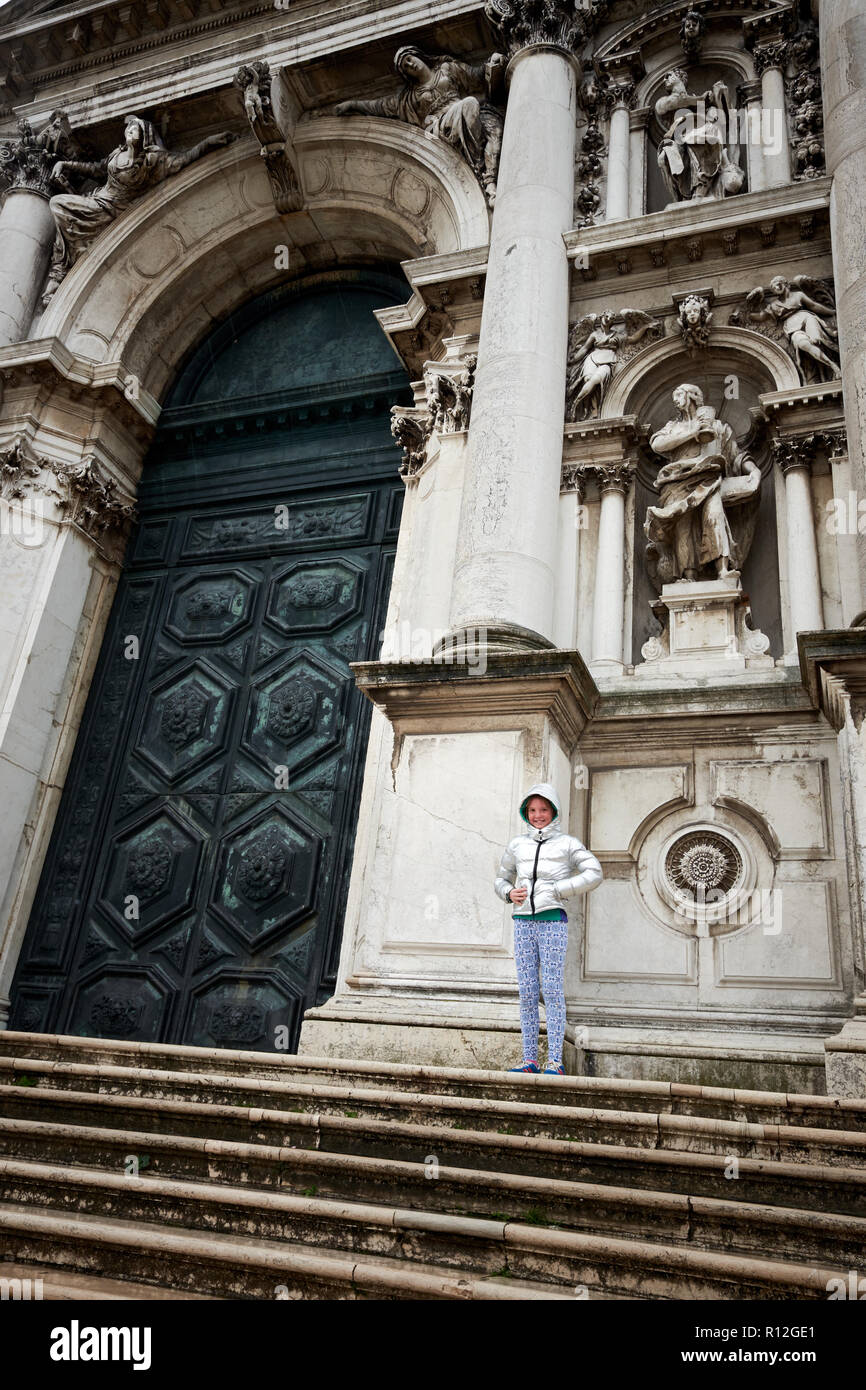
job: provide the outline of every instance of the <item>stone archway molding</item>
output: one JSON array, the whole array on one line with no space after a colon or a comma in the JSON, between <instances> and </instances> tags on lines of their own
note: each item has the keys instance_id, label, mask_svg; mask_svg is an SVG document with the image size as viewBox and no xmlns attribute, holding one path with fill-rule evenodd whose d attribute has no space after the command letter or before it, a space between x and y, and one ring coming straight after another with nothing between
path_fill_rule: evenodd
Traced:
<instances>
[{"instance_id":1,"label":"stone archway molding","mask_svg":"<svg viewBox=\"0 0 866 1390\"><path fill-rule=\"evenodd\" d=\"M298 273L352 261L397 261L425 255L460 251L487 244L489 221L484 197L469 169L451 147L411 127L378 118L341 119L324 117L297 126L294 143L305 193L305 209L282 217L275 212L266 170L251 139L235 144L197 163L145 196L106 230L66 278L37 325L38 337L58 339L74 355L97 363L120 362L158 399L188 350L218 320L248 298Z\"/></svg>"},{"instance_id":2,"label":"stone archway molding","mask_svg":"<svg viewBox=\"0 0 866 1390\"><path fill-rule=\"evenodd\" d=\"M708 361L712 362L721 355L733 368L737 358L746 359L770 373L774 383L773 390L801 390L800 378L794 362L778 344L756 331L732 326L721 326L711 331L708 349ZM667 337L655 341L634 356L614 381L604 403L600 418L617 418L640 409L634 398L642 382L653 378L661 367L670 365L672 342L677 352L683 351L679 341ZM688 360L684 360L684 380L688 380Z\"/></svg>"}]
</instances>

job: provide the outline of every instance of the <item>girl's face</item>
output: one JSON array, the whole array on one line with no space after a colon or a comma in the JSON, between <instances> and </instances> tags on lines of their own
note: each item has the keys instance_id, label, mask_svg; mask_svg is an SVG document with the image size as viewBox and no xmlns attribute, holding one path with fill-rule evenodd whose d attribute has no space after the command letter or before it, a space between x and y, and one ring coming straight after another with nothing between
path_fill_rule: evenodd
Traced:
<instances>
[{"instance_id":1,"label":"girl's face","mask_svg":"<svg viewBox=\"0 0 866 1390\"><path fill-rule=\"evenodd\" d=\"M530 799L525 812L530 824L537 829L543 828L553 820L553 811L551 805L544 797L535 796Z\"/></svg>"}]
</instances>

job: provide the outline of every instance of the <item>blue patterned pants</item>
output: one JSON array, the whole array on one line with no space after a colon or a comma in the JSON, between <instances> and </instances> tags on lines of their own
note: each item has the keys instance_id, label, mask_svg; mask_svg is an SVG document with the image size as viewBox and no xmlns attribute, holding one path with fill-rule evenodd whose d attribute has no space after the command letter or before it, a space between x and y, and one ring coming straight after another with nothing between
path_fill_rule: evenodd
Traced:
<instances>
[{"instance_id":1,"label":"blue patterned pants","mask_svg":"<svg viewBox=\"0 0 866 1390\"><path fill-rule=\"evenodd\" d=\"M514 917L514 946L520 1001L520 1015L524 1061L538 1060L539 1016L539 970L547 1024L548 1064L561 1064L566 1015L564 988L564 969L567 945L568 921L538 921Z\"/></svg>"}]
</instances>

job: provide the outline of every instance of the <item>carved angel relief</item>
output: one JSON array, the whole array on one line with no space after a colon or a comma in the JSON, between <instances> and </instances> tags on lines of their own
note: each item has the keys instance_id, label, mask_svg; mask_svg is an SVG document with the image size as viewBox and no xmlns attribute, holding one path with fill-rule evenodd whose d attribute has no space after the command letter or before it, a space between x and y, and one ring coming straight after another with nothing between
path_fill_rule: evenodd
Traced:
<instances>
[{"instance_id":1,"label":"carved angel relief","mask_svg":"<svg viewBox=\"0 0 866 1390\"><path fill-rule=\"evenodd\" d=\"M781 343L795 362L804 384L837 379L840 374L835 303L832 289L828 284L805 275L791 277L775 276L766 290L759 285L746 295L745 303L731 313L729 323L742 327L756 326L759 331Z\"/></svg>"},{"instance_id":2,"label":"carved angel relief","mask_svg":"<svg viewBox=\"0 0 866 1390\"><path fill-rule=\"evenodd\" d=\"M662 325L644 310L626 310L616 316L609 313L584 315L572 328L569 336L568 372L566 390L566 418L571 422L597 417L614 372L634 355L642 339L651 331L654 337L662 336ZM623 323L617 327L613 326L616 317L621 317Z\"/></svg>"}]
</instances>

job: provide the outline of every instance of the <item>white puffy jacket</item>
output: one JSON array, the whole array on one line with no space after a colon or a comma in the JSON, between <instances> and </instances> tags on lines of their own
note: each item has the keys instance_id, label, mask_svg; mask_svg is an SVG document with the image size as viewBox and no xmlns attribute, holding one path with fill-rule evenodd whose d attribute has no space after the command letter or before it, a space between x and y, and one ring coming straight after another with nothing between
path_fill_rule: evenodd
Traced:
<instances>
[{"instance_id":1,"label":"white puffy jacket","mask_svg":"<svg viewBox=\"0 0 866 1390\"><path fill-rule=\"evenodd\" d=\"M535 784L520 804L520 815L529 826L526 814L527 802L534 796L544 797L553 805L555 814L551 822L540 830L533 828L511 840L503 853L495 886L496 894L505 901L509 901L508 894L513 888L526 887L529 896L520 904L512 904L515 916L526 916L565 907L565 900L593 891L602 880L602 869L596 857L577 839L559 830L559 798L551 784Z\"/></svg>"}]
</instances>

